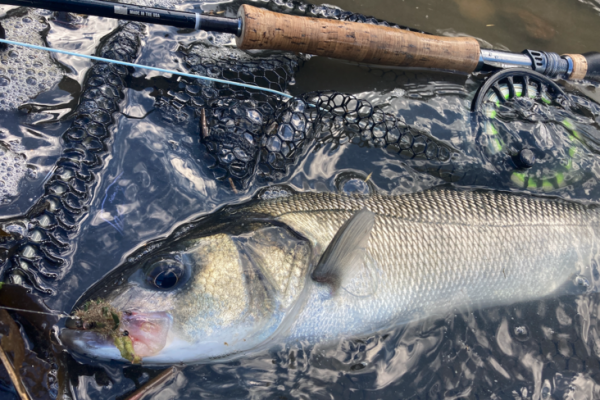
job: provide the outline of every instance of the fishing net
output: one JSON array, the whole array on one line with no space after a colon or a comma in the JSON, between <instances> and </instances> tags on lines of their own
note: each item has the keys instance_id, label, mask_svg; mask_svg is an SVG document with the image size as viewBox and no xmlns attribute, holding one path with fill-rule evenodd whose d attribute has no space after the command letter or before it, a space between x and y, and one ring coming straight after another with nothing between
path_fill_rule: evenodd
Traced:
<instances>
[{"instance_id":1,"label":"fishing net","mask_svg":"<svg viewBox=\"0 0 600 400\"><path fill-rule=\"evenodd\" d=\"M240 88L226 84L181 78L178 91L171 90L158 97L157 105L166 120L181 123L191 118L196 118L200 137L209 155L206 159L217 179L224 180L231 179L238 187L247 187L254 178L268 181L280 178L317 142L335 141L339 143L350 141L360 145L383 148L404 158L418 160L417 167L449 181L456 181L461 174L450 159L457 150L436 139L427 132L408 125L398 118L355 96L336 92L313 92L290 100L249 88ZM207 33L191 46L178 48L181 67L189 72L284 91L294 84L294 75L308 57L278 53L260 53L253 55L226 47L217 53L215 47L231 41L232 35ZM276 11L309 16L392 26L398 29L408 29L373 18L347 12L328 6L315 6L294 2L273 2L270 8Z\"/></svg>"},{"instance_id":2,"label":"fishing net","mask_svg":"<svg viewBox=\"0 0 600 400\"><path fill-rule=\"evenodd\" d=\"M54 293L48 284L58 279L66 272L70 257L74 249L71 243L78 230L80 221L87 216L87 210L93 197L97 181L96 174L103 168L103 157L110 139L110 128L114 121L114 113L119 110L123 98L124 78L130 73L128 68L98 61L87 73L80 103L74 113L76 117L71 126L63 136L64 150L44 188L46 192L31 208L24 217L6 221L2 226L5 232L1 239L0 250L4 252L2 267L5 279L9 282L33 287L41 292ZM98 52L102 57L132 62L137 55L144 29L140 23L125 23L102 41Z\"/></svg>"}]
</instances>

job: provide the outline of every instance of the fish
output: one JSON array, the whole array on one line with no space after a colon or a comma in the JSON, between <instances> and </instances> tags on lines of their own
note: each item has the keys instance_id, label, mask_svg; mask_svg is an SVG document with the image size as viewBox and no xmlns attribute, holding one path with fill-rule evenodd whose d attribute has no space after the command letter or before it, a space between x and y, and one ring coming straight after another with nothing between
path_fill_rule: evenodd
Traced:
<instances>
[{"instance_id":1,"label":"fish","mask_svg":"<svg viewBox=\"0 0 600 400\"><path fill-rule=\"evenodd\" d=\"M59 333L63 344L75 353L94 358L155 365L179 363L209 363L229 361L294 343L325 344L344 338L357 338L385 331L414 320L443 314L461 307L477 308L509 304L545 297L588 274L598 248L598 206L506 192L439 188L410 194L396 195L381 194L357 195L293 191L289 188L267 189L245 204L229 205L176 229L170 236L147 244L88 290L77 303L74 316Z\"/></svg>"}]
</instances>

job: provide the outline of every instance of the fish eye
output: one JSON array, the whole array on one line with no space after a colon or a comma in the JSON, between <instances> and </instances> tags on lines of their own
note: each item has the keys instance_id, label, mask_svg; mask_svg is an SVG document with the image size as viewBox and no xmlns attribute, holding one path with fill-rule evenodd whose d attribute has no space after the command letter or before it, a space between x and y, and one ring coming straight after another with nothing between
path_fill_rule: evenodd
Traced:
<instances>
[{"instance_id":1,"label":"fish eye","mask_svg":"<svg viewBox=\"0 0 600 400\"><path fill-rule=\"evenodd\" d=\"M153 288L161 290L167 290L176 286L182 279L184 275L184 267L179 261L171 259L163 259L156 261L149 266L146 278L148 284Z\"/></svg>"}]
</instances>

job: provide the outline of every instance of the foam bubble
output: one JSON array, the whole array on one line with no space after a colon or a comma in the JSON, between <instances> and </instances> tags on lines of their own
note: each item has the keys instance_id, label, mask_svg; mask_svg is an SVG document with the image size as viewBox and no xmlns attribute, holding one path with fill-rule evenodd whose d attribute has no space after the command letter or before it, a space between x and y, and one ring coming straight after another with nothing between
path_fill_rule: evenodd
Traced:
<instances>
[{"instance_id":1,"label":"foam bubble","mask_svg":"<svg viewBox=\"0 0 600 400\"><path fill-rule=\"evenodd\" d=\"M0 110L10 110L16 108L28 100L49 89L62 80L63 72L52 58L48 52L10 45L8 49L0 52ZM23 14L6 18L1 20L2 25L5 29L7 39L41 46L45 46L40 33L49 27L39 10L30 10Z\"/></svg>"},{"instance_id":2,"label":"foam bubble","mask_svg":"<svg viewBox=\"0 0 600 400\"><path fill-rule=\"evenodd\" d=\"M19 195L19 185L22 179L30 172L25 160L25 156L14 151L7 145L0 142L0 204L5 204L10 202L12 197Z\"/></svg>"}]
</instances>

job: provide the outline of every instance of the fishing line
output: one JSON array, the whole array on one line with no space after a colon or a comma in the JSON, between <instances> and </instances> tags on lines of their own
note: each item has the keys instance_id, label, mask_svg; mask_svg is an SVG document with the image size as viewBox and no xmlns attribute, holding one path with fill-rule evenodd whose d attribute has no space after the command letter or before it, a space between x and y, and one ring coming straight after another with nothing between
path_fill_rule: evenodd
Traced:
<instances>
[{"instance_id":1,"label":"fishing line","mask_svg":"<svg viewBox=\"0 0 600 400\"><path fill-rule=\"evenodd\" d=\"M0 39L0 43L2 43L56 53L58 53L98 61L131 67L144 69L177 75L194 79L198 79L225 84L263 91L287 98L295 98L292 95L279 91L250 84L236 82L228 80L181 72L155 67L121 61L114 60L101 57L87 55L79 53L30 44L4 39Z\"/></svg>"},{"instance_id":2,"label":"fishing line","mask_svg":"<svg viewBox=\"0 0 600 400\"><path fill-rule=\"evenodd\" d=\"M31 310L22 309L4 306L0 306L0 309L4 309L6 310L22 312L38 314L47 315L57 316L61 318L68 318L79 319L79 317L73 316L70 315L63 312L47 312Z\"/></svg>"}]
</instances>

